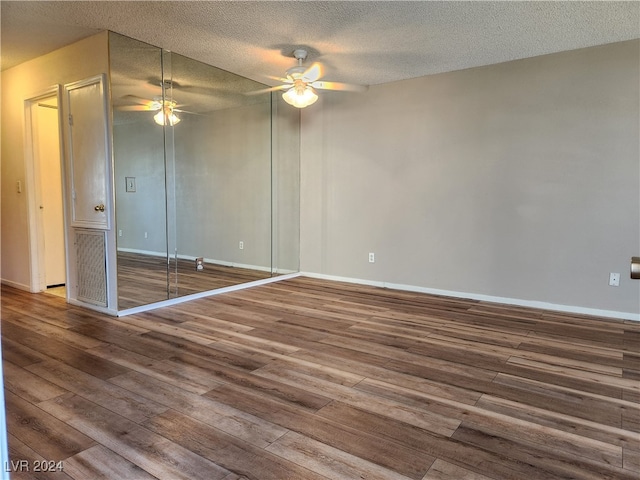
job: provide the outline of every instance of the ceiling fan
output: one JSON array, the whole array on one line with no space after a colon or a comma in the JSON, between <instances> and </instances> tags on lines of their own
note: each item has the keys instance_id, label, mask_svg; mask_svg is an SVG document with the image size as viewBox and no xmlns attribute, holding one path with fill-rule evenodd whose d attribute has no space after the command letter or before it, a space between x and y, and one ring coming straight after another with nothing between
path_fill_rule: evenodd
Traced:
<instances>
[{"instance_id":1,"label":"ceiling fan","mask_svg":"<svg viewBox=\"0 0 640 480\"><path fill-rule=\"evenodd\" d=\"M314 90L329 90L362 92L367 90L366 86L357 85L337 82L321 81L324 72L321 64L316 62L308 67L303 66L303 62L307 58L308 52L304 49L295 49L293 55L297 61L297 65L288 69L285 78L275 77L271 77L283 83L281 85L253 92L253 94L284 90L283 99L292 106L299 108L303 108L317 102L318 96Z\"/></svg>"},{"instance_id":2,"label":"ceiling fan","mask_svg":"<svg viewBox=\"0 0 640 480\"><path fill-rule=\"evenodd\" d=\"M125 97L136 103L136 105L126 105L117 107L118 110L123 111L157 111L153 118L158 125L173 126L180 122L181 120L176 114L176 112L183 112L183 110L178 109L175 101L160 97L156 97L152 100L148 100L143 98L132 95L128 95Z\"/></svg>"},{"instance_id":3,"label":"ceiling fan","mask_svg":"<svg viewBox=\"0 0 640 480\"><path fill-rule=\"evenodd\" d=\"M176 113L198 114L197 113L184 110L180 108L176 101L172 99L172 89L179 86L174 82L165 79L159 83L163 91L170 94L163 96L156 96L151 99L142 98L136 95L126 95L122 98L130 102L134 103L134 105L123 105L115 107L120 111L143 111L158 112L153 116L154 120L158 125L173 126L180 122L181 120Z\"/></svg>"}]
</instances>

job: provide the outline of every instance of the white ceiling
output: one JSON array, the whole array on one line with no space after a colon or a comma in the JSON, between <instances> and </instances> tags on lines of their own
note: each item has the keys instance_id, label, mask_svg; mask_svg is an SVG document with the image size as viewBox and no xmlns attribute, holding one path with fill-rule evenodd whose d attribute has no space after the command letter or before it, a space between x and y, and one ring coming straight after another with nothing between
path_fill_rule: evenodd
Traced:
<instances>
[{"instance_id":1,"label":"white ceiling","mask_svg":"<svg viewBox=\"0 0 640 480\"><path fill-rule=\"evenodd\" d=\"M625 40L640 38L640 2L577 1L526 2L504 1L483 2L425 1L356 2L284 1L277 2L221 1L1 1L1 68L5 69L105 29L126 35L267 84L275 84L267 75L281 75L293 64L292 51L301 46L309 48L311 61L320 61L325 67L325 79L370 85Z\"/></svg>"}]
</instances>

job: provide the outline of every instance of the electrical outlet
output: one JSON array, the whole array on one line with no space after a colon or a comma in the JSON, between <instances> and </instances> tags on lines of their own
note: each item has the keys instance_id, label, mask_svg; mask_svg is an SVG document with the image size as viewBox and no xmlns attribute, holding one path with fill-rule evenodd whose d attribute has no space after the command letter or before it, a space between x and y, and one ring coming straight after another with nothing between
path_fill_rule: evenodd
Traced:
<instances>
[{"instance_id":1,"label":"electrical outlet","mask_svg":"<svg viewBox=\"0 0 640 480\"><path fill-rule=\"evenodd\" d=\"M375 263L375 253L371 252L368 255L368 259L369 263Z\"/></svg>"},{"instance_id":2,"label":"electrical outlet","mask_svg":"<svg viewBox=\"0 0 640 480\"><path fill-rule=\"evenodd\" d=\"M123 236L123 232L122 229L119 229L118 232L118 236L121 237Z\"/></svg>"},{"instance_id":3,"label":"electrical outlet","mask_svg":"<svg viewBox=\"0 0 640 480\"><path fill-rule=\"evenodd\" d=\"M243 241L239 241L239 249L242 250L244 249L244 243Z\"/></svg>"},{"instance_id":4,"label":"electrical outlet","mask_svg":"<svg viewBox=\"0 0 640 480\"><path fill-rule=\"evenodd\" d=\"M148 237L148 232L144 232L144 238L147 239Z\"/></svg>"},{"instance_id":5,"label":"electrical outlet","mask_svg":"<svg viewBox=\"0 0 640 480\"><path fill-rule=\"evenodd\" d=\"M615 287L619 286L620 282L620 273L610 273L609 281L609 285L611 286L615 286Z\"/></svg>"}]
</instances>

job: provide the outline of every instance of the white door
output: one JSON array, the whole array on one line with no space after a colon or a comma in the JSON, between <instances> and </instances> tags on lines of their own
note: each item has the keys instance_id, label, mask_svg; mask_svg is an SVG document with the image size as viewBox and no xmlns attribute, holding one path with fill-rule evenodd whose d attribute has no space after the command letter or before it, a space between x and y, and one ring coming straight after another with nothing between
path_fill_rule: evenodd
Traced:
<instances>
[{"instance_id":1,"label":"white door","mask_svg":"<svg viewBox=\"0 0 640 480\"><path fill-rule=\"evenodd\" d=\"M65 244L62 184L57 96L45 98L31 104L33 128L33 148L40 190L38 212L42 216L38 224L42 225L45 286L63 285L66 283Z\"/></svg>"},{"instance_id":2,"label":"white door","mask_svg":"<svg viewBox=\"0 0 640 480\"><path fill-rule=\"evenodd\" d=\"M115 296L115 283L109 280L115 278L115 255L109 253L115 244L111 227L111 213L113 201L111 195L111 164L108 121L108 111L105 74L65 85L65 111L68 129L67 164L69 168L68 197L70 204L70 239L74 240L70 248L68 294L70 299L109 308Z\"/></svg>"},{"instance_id":3,"label":"white door","mask_svg":"<svg viewBox=\"0 0 640 480\"><path fill-rule=\"evenodd\" d=\"M81 82L65 85L69 126L69 151L71 175L71 226L77 227L109 230L109 217L110 201L108 191L108 173L109 169L107 115L104 76L101 75Z\"/></svg>"}]
</instances>

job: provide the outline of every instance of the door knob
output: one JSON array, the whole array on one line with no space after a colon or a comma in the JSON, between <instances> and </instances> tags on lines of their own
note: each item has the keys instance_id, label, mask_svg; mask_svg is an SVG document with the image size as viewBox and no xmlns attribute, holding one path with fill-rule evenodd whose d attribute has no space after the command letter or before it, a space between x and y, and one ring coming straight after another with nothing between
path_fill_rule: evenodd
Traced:
<instances>
[{"instance_id":1,"label":"door knob","mask_svg":"<svg viewBox=\"0 0 640 480\"><path fill-rule=\"evenodd\" d=\"M95 212L96 211L103 212L105 211L105 207L104 204L100 204L94 207Z\"/></svg>"},{"instance_id":2,"label":"door knob","mask_svg":"<svg viewBox=\"0 0 640 480\"><path fill-rule=\"evenodd\" d=\"M630 275L631 279L640 279L640 257L632 257L631 262L631 268Z\"/></svg>"}]
</instances>

